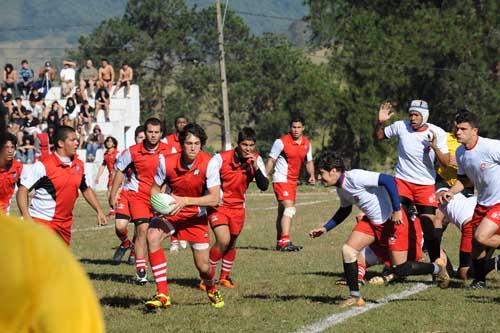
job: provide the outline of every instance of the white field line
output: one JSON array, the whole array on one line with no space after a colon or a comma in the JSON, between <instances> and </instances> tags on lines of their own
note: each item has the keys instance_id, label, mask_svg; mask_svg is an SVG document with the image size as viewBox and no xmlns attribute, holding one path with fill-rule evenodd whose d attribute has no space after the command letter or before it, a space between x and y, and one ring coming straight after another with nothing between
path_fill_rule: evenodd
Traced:
<instances>
[{"instance_id":1,"label":"white field line","mask_svg":"<svg viewBox=\"0 0 500 333\"><path fill-rule=\"evenodd\" d=\"M105 229L114 228L114 223L110 222L105 226L98 226L83 228L77 228L72 230L72 233L81 232L93 231L97 231ZM321 200L305 202L301 203L297 203L296 206L305 206L318 204L320 203L332 201L332 198L327 200ZM273 210L277 209L277 206L268 206L270 207L258 208L252 208L246 209L250 211L263 210ZM333 200L337 200L337 198L334 198Z\"/></svg>"},{"instance_id":2,"label":"white field line","mask_svg":"<svg viewBox=\"0 0 500 333\"><path fill-rule=\"evenodd\" d=\"M422 283L418 283L404 291L386 296L378 300L374 303L368 303L362 307L355 307L343 312L334 314L310 325L305 326L299 329L296 333L312 333L321 332L331 327L341 323L349 319L367 312L387 304L391 301L407 298L408 297L421 292L429 288L431 286Z\"/></svg>"}]
</instances>

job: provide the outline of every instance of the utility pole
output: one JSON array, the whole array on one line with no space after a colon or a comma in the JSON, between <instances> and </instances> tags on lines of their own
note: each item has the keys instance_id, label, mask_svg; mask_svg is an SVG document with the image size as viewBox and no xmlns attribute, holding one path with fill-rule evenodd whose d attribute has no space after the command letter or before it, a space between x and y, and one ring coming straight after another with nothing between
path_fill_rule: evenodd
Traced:
<instances>
[{"instance_id":1,"label":"utility pole","mask_svg":"<svg viewBox=\"0 0 500 333\"><path fill-rule=\"evenodd\" d=\"M221 82L223 112L224 124L224 135L223 139L224 145L223 150L228 150L232 149L231 140L230 121L229 110L228 94L225 61L224 44L224 39L222 21L222 16L221 5L220 0L216 0L217 20L218 37L219 51L220 52L219 59Z\"/></svg>"}]
</instances>

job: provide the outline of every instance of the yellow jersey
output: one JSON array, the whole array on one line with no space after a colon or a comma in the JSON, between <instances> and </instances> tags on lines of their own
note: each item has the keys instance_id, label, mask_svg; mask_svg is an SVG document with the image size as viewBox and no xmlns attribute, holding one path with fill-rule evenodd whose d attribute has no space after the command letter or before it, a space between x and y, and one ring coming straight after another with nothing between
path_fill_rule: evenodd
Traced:
<instances>
[{"instance_id":1,"label":"yellow jersey","mask_svg":"<svg viewBox=\"0 0 500 333\"><path fill-rule=\"evenodd\" d=\"M0 253L4 255L4 261L0 268L0 275L2 279L0 286L0 332L33 333L45 332L49 333L70 332L75 333L86 332L99 333L105 331L100 305L93 288L85 272L64 243L52 232L47 228L30 221L23 221L0 214Z\"/></svg>"},{"instance_id":2,"label":"yellow jersey","mask_svg":"<svg viewBox=\"0 0 500 333\"><path fill-rule=\"evenodd\" d=\"M439 165L436 170L437 173L450 187L453 186L456 181L457 177L457 166L453 166L443 167ZM451 133L447 132L447 140L448 150L450 155L450 159L455 160L455 153L458 148L461 144L457 140L455 136Z\"/></svg>"}]
</instances>

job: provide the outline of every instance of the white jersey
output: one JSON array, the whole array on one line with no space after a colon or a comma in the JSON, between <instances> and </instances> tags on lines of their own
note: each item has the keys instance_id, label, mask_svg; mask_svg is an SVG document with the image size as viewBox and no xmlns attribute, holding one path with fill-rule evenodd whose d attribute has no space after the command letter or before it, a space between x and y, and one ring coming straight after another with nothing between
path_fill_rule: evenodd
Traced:
<instances>
[{"instance_id":1,"label":"white jersey","mask_svg":"<svg viewBox=\"0 0 500 333\"><path fill-rule=\"evenodd\" d=\"M344 172L344 178L340 187L336 189L340 199L340 206L343 207L354 205L358 206L369 219L371 223L378 225L386 222L390 217L393 211L390 196L384 187L378 185L379 173L358 169Z\"/></svg>"},{"instance_id":2,"label":"white jersey","mask_svg":"<svg viewBox=\"0 0 500 333\"><path fill-rule=\"evenodd\" d=\"M447 135L445 131L439 127L429 123L426 124L426 128L420 131L415 131L408 120L398 121L384 128L384 133L387 138L391 138L396 136L399 138L398 149L398 162L395 171L396 177L411 183L419 185L434 185L436 175L434 165L435 153L430 146L430 142L433 136L432 131L436 134L438 149L445 154L448 154Z\"/></svg>"},{"instance_id":3,"label":"white jersey","mask_svg":"<svg viewBox=\"0 0 500 333\"><path fill-rule=\"evenodd\" d=\"M440 206L441 211L443 212L446 218L460 230L461 230L464 223L472 218L477 202L477 197L473 196L469 197L465 197L462 193L457 193L452 200L448 203Z\"/></svg>"},{"instance_id":4,"label":"white jersey","mask_svg":"<svg viewBox=\"0 0 500 333\"><path fill-rule=\"evenodd\" d=\"M466 175L474 184L478 193L477 203L484 206L492 206L500 202L500 140L488 139L489 138L478 137L478 141L474 147L470 149L466 149L464 145L460 146L456 152L456 158L458 166L458 175Z\"/></svg>"}]
</instances>

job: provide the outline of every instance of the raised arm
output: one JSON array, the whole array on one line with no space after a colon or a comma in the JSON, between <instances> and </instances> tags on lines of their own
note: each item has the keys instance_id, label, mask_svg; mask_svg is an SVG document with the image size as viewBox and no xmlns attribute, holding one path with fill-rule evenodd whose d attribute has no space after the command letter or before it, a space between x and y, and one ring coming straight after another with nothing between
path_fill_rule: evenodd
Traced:
<instances>
[{"instance_id":1,"label":"raised arm","mask_svg":"<svg viewBox=\"0 0 500 333\"><path fill-rule=\"evenodd\" d=\"M390 102L386 102L382 104L381 104L378 112L377 117L375 124L375 127L374 136L376 140L382 140L386 138L384 132L384 122L390 119L394 114L394 112L392 106Z\"/></svg>"}]
</instances>

